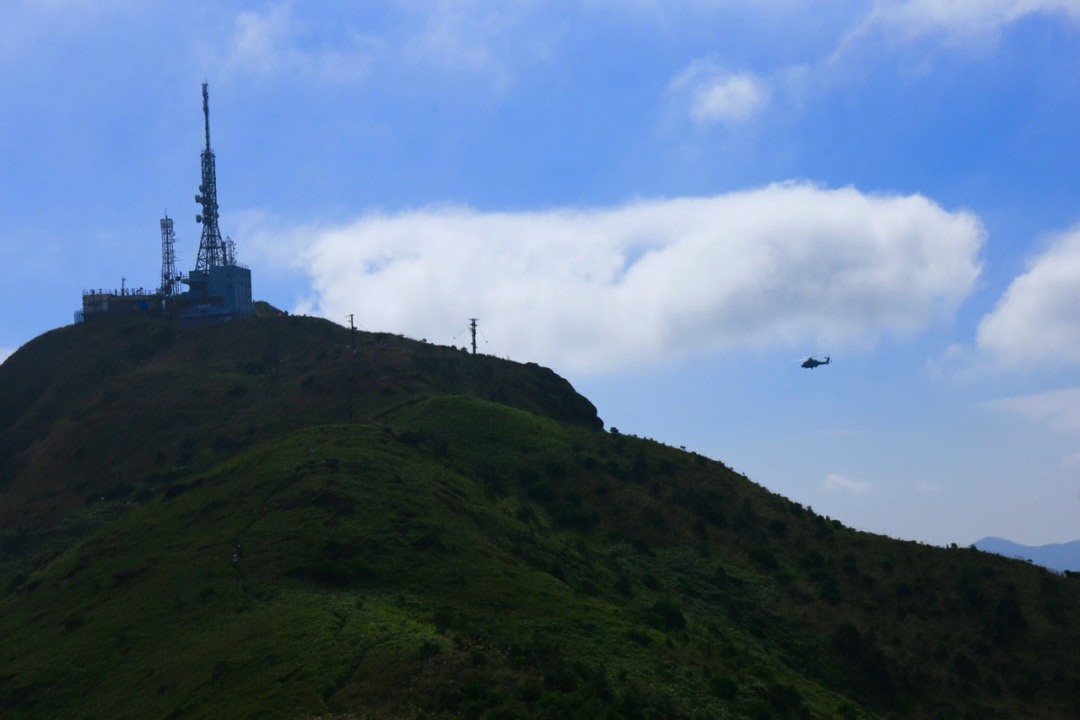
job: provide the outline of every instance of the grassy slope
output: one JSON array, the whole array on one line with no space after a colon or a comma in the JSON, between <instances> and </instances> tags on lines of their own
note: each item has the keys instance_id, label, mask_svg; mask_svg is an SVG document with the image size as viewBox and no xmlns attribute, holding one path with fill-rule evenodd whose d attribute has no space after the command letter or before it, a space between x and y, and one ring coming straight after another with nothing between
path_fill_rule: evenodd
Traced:
<instances>
[{"instance_id":1,"label":"grassy slope","mask_svg":"<svg viewBox=\"0 0 1080 720\"><path fill-rule=\"evenodd\" d=\"M585 426L601 427L595 408L549 369L483 357L383 334L351 333L324 320L298 317L259 318L176 333L166 321L136 317L119 323L70 326L47 333L22 347L0 367L0 563L0 588L54 556L56 550L135 503L142 502L177 477L206 468L243 448L302 426L369 418L425 397L450 392L477 396Z\"/></svg>"},{"instance_id":2,"label":"grassy slope","mask_svg":"<svg viewBox=\"0 0 1080 720\"><path fill-rule=\"evenodd\" d=\"M166 321L138 317L117 323L69 326L44 334L17 351L0 368L0 431L5 439L0 451L0 490L12 491L11 480L19 473L27 487L44 480L59 496L48 502L9 497L0 513L0 529L14 524L12 507L53 521L71 511L70 501L84 497L65 497L52 476L76 477L82 491L107 489L135 472L192 465L285 429L312 423L365 418L422 396L447 393L474 395L577 424L601 426L594 407L550 370L411 341L388 334L351 333L325 320L299 317L258 318L178 332Z\"/></svg>"},{"instance_id":3,"label":"grassy slope","mask_svg":"<svg viewBox=\"0 0 1080 720\"><path fill-rule=\"evenodd\" d=\"M63 551L0 588L0 713L5 717L296 717L370 713L372 717L861 717L1074 717L1080 709L1076 582L1020 563L968 550L938 549L854 532L767 492L713 461L636 438L611 435L474 397L412 394L355 423L313 424L309 416L244 449L208 447L206 466L167 480L141 503L81 505L67 522L98 513L65 540ZM237 541L243 545L242 579L229 562ZM537 407L527 393L517 393L518 405Z\"/></svg>"}]
</instances>

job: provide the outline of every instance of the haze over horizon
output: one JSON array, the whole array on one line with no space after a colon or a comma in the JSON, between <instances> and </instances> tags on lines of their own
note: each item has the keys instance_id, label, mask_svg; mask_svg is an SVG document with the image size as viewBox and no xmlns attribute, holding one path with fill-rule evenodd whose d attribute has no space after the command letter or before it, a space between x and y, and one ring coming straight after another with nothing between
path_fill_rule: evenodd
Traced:
<instances>
[{"instance_id":1,"label":"haze over horizon","mask_svg":"<svg viewBox=\"0 0 1080 720\"><path fill-rule=\"evenodd\" d=\"M339 322L352 312L362 327L461 346L469 317L479 317L483 352L551 366L594 402L607 425L710 455L775 491L860 529L941 544L998 536L1029 545L1075 540L1080 499L1080 67L1080 6L1064 0L933 0L716 2L380 2L360 9L285 2L159 3L15 0L0 28L0 145L4 166L0 207L0 359L43 331L71 322L82 288L158 284L160 214L176 217L179 268L191 268L198 240L194 201L202 139L200 82L207 80L223 227L252 271L256 298ZM829 354L833 364L812 370L798 368L803 356Z\"/></svg>"}]
</instances>

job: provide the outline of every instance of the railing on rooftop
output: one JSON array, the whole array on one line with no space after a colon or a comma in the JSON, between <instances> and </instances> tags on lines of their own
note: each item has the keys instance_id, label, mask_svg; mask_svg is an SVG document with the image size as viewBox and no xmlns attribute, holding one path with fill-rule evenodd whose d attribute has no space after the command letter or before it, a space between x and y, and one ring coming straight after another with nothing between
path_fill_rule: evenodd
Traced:
<instances>
[{"instance_id":1,"label":"railing on rooftop","mask_svg":"<svg viewBox=\"0 0 1080 720\"><path fill-rule=\"evenodd\" d=\"M149 292L144 288L123 288L121 289L83 289L82 293L83 297L97 296L134 297L138 296L145 297L151 297L159 293L157 290Z\"/></svg>"}]
</instances>

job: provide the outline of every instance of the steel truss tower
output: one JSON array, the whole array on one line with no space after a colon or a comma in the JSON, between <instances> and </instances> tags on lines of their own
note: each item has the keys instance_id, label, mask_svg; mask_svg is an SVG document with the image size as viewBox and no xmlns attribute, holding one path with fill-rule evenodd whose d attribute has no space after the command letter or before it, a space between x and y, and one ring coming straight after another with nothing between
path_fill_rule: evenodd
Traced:
<instances>
[{"instance_id":1,"label":"steel truss tower","mask_svg":"<svg viewBox=\"0 0 1080 720\"><path fill-rule=\"evenodd\" d=\"M177 290L177 279L175 251L175 236L173 228L173 220L166 215L160 222L162 237L162 260L160 293L164 299L173 296Z\"/></svg>"},{"instance_id":2,"label":"steel truss tower","mask_svg":"<svg viewBox=\"0 0 1080 720\"><path fill-rule=\"evenodd\" d=\"M218 226L218 209L216 185L215 157L211 149L210 142L208 99L208 84L203 82L202 87L205 127L205 148L201 155L202 181L195 199L202 207L202 212L195 219L203 225L195 270L202 270L226 265L229 259L227 250Z\"/></svg>"}]
</instances>

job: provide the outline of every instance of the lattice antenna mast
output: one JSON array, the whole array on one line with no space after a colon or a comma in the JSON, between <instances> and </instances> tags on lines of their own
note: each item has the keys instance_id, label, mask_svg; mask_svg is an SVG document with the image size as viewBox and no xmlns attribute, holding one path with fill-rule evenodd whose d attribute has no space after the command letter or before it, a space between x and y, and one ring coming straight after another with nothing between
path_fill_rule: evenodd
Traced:
<instances>
[{"instance_id":1,"label":"lattice antenna mast","mask_svg":"<svg viewBox=\"0 0 1080 720\"><path fill-rule=\"evenodd\" d=\"M203 225L195 270L202 270L225 265L227 252L218 225L218 209L216 185L215 157L211 149L210 142L208 98L208 84L203 82L202 87L204 117L205 121L205 148L201 155L202 182L199 188L200 194L195 196L195 201L202 206L202 212L195 219Z\"/></svg>"},{"instance_id":2,"label":"lattice antenna mast","mask_svg":"<svg viewBox=\"0 0 1080 720\"><path fill-rule=\"evenodd\" d=\"M469 328L471 337L471 342L472 354L476 356L477 348L476 338L477 328L477 318L470 318Z\"/></svg>"},{"instance_id":3,"label":"lattice antenna mast","mask_svg":"<svg viewBox=\"0 0 1080 720\"><path fill-rule=\"evenodd\" d=\"M162 261L160 294L164 297L170 297L176 294L177 275L176 268L174 224L172 219L166 215L160 221L162 236Z\"/></svg>"}]
</instances>

